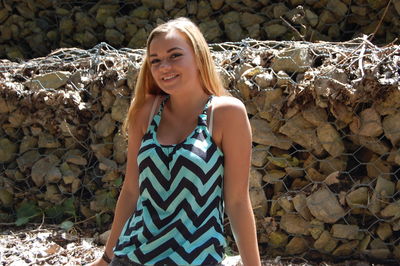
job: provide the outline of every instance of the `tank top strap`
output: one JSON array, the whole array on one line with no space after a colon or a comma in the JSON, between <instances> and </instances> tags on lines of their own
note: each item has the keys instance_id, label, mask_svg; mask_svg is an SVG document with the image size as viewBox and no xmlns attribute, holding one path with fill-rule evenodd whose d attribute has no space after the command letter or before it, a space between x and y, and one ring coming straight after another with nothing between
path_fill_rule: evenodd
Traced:
<instances>
[{"instance_id":1,"label":"tank top strap","mask_svg":"<svg viewBox=\"0 0 400 266\"><path fill-rule=\"evenodd\" d=\"M213 95L210 95L204 107L202 112L199 117L199 121L198 122L199 126L203 126L207 127L207 117L208 119L207 111L210 106L212 101Z\"/></svg>"},{"instance_id":2,"label":"tank top strap","mask_svg":"<svg viewBox=\"0 0 400 266\"><path fill-rule=\"evenodd\" d=\"M169 97L169 95L165 96L160 105L159 109L157 113L154 117L154 120L157 128L158 128L161 118L161 117L165 104Z\"/></svg>"}]
</instances>

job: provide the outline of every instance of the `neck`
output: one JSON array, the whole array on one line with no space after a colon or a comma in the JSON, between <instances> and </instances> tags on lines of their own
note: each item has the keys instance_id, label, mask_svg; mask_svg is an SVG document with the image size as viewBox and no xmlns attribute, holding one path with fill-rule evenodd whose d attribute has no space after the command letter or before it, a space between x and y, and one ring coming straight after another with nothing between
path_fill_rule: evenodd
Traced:
<instances>
[{"instance_id":1,"label":"neck","mask_svg":"<svg viewBox=\"0 0 400 266\"><path fill-rule=\"evenodd\" d=\"M192 116L194 112L195 114L202 110L209 96L201 89L196 93L192 93L189 95L170 95L170 101L168 108L172 114L179 117L183 117Z\"/></svg>"}]
</instances>

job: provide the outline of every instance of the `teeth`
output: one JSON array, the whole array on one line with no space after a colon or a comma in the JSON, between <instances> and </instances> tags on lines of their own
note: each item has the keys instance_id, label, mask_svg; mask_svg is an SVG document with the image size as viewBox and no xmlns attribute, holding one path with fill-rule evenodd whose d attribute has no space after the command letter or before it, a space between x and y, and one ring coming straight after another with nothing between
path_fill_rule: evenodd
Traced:
<instances>
[{"instance_id":1,"label":"teeth","mask_svg":"<svg viewBox=\"0 0 400 266\"><path fill-rule=\"evenodd\" d=\"M176 74L174 75L167 76L162 78L164 80L168 80L173 78L177 76Z\"/></svg>"}]
</instances>

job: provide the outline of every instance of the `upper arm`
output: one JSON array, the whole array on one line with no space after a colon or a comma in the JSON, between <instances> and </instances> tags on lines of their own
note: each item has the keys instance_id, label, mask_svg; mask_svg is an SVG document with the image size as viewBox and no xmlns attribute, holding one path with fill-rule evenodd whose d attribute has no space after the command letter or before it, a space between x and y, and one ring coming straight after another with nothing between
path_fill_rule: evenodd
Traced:
<instances>
[{"instance_id":1,"label":"upper arm","mask_svg":"<svg viewBox=\"0 0 400 266\"><path fill-rule=\"evenodd\" d=\"M222 144L221 144L224 155L224 192L225 204L228 210L230 206L244 200L243 197L249 195L249 187L248 183L249 179L249 171L251 159L251 155L252 141L250 124L248 119L246 110L244 104L238 99L231 97L223 97L226 98L219 106L220 121L222 121Z\"/></svg>"}]
</instances>

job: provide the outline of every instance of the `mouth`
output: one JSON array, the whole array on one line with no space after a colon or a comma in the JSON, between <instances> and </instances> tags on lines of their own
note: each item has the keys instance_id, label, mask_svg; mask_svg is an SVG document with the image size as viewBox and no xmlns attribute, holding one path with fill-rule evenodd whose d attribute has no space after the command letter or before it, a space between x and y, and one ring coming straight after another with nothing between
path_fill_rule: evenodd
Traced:
<instances>
[{"instance_id":1,"label":"mouth","mask_svg":"<svg viewBox=\"0 0 400 266\"><path fill-rule=\"evenodd\" d=\"M163 82L164 81L167 81L175 78L178 77L178 74L173 74L166 76L162 77Z\"/></svg>"}]
</instances>

